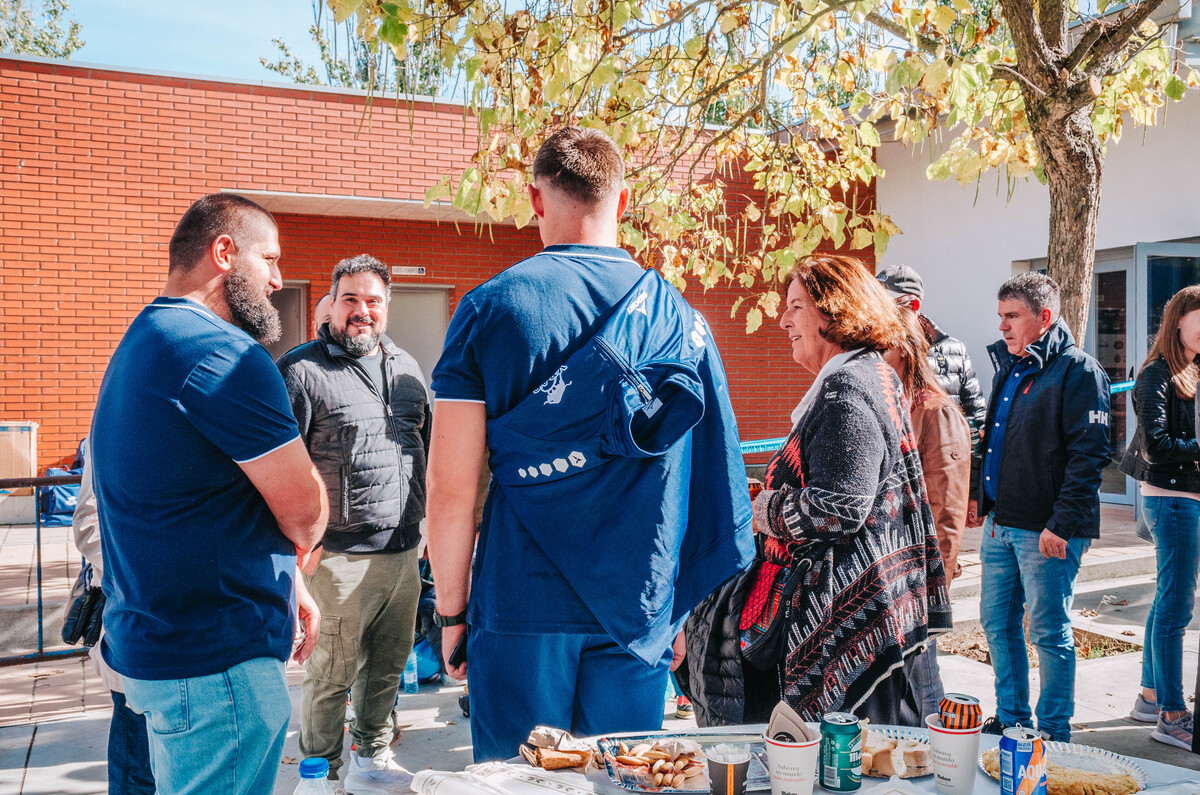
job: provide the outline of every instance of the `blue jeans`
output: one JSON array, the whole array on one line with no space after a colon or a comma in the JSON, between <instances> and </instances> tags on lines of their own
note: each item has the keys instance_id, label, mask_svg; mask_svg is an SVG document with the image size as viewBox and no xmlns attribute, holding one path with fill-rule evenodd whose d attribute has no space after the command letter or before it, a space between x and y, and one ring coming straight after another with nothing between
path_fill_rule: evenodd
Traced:
<instances>
[{"instance_id":1,"label":"blue jeans","mask_svg":"<svg viewBox=\"0 0 1200 795\"><path fill-rule=\"evenodd\" d=\"M141 680L123 677L129 706L146 717L152 768L160 793L167 795L259 795L272 792L279 767L292 708L286 684L283 661L272 658L256 658L237 665L224 672L208 676L167 680Z\"/></svg>"},{"instance_id":2,"label":"blue jeans","mask_svg":"<svg viewBox=\"0 0 1200 795\"><path fill-rule=\"evenodd\" d=\"M155 783L151 767L145 716L132 711L126 704L125 694L117 691L110 691L114 706L108 737L108 795L155 795Z\"/></svg>"},{"instance_id":3,"label":"blue jeans","mask_svg":"<svg viewBox=\"0 0 1200 795\"><path fill-rule=\"evenodd\" d=\"M625 731L652 731L661 730L671 654L669 647L657 665L651 668L604 635L519 635L492 633L471 627L468 639L468 667L471 727L475 762L499 760L515 756L532 729L539 725L564 728L579 737Z\"/></svg>"},{"instance_id":4,"label":"blue jeans","mask_svg":"<svg viewBox=\"0 0 1200 795\"><path fill-rule=\"evenodd\" d=\"M1142 508L1147 524L1153 531L1157 556L1157 579L1156 592L1146 625L1142 672L1142 686L1154 689L1159 709L1168 712L1182 711L1186 709L1182 685L1183 632L1192 619L1197 582L1197 569L1200 562L1200 501L1185 498L1142 496Z\"/></svg>"},{"instance_id":5,"label":"blue jeans","mask_svg":"<svg viewBox=\"0 0 1200 795\"><path fill-rule=\"evenodd\" d=\"M1022 621L1028 605L1030 639L1039 653L1040 695L1036 710L1038 729L1049 734L1054 741L1070 742L1070 721L1074 708L1075 655L1070 614L1075 580L1084 553L1090 547L1090 539L1070 538L1065 559L1044 557L1039 548L1040 533L994 524L990 516L984 526L980 557L982 565L981 621L988 641L995 678L999 720L1005 724L1033 727L1029 699L1029 667Z\"/></svg>"},{"instance_id":6,"label":"blue jeans","mask_svg":"<svg viewBox=\"0 0 1200 795\"><path fill-rule=\"evenodd\" d=\"M927 715L940 713L940 703L944 697L945 693L940 674L940 667L937 661L937 647L935 638L930 638L926 650L911 653L905 658L904 669L910 685L914 692L920 711L919 719L923 720Z\"/></svg>"}]
</instances>

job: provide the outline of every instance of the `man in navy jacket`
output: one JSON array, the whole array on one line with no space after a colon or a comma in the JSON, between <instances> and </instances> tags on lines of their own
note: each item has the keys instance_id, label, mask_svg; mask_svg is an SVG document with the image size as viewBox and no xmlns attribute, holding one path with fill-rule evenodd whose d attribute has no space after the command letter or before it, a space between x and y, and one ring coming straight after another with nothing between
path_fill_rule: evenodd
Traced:
<instances>
[{"instance_id":1,"label":"man in navy jacket","mask_svg":"<svg viewBox=\"0 0 1200 795\"><path fill-rule=\"evenodd\" d=\"M1082 555L1099 534L1099 491L1102 471L1109 460L1109 380L1098 362L1078 348L1059 316L1059 287L1053 279L1039 273L1025 273L1008 280L997 293L1003 339L988 348L996 372L980 449L973 461L968 524L984 527L981 560L983 567L981 614L996 677L997 715L986 722L983 731L996 734L1013 725L1032 726L1028 681L1028 664L1021 618L1028 607L1030 639L1038 650L1041 692L1036 711L1038 728L1048 739L1069 742L1073 709L1075 658L1069 611Z\"/></svg>"}]
</instances>

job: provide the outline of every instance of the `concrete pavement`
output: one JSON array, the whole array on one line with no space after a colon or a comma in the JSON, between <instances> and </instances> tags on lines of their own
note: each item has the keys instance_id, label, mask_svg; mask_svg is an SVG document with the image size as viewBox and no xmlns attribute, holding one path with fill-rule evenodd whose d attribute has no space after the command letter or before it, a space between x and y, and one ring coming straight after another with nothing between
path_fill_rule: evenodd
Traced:
<instances>
[{"instance_id":1,"label":"concrete pavement","mask_svg":"<svg viewBox=\"0 0 1200 795\"><path fill-rule=\"evenodd\" d=\"M105 792L105 749L111 701L85 660L62 660L48 663L0 668L0 792L21 795L60 793L87 794ZM1118 510L1105 516L1104 544L1098 544L1085 556L1073 616L1078 627L1140 645L1154 586L1152 548L1132 536L1132 517L1125 518ZM1134 722L1126 716L1139 688L1141 653L1137 652L1078 663L1074 742L1199 770L1200 757L1149 739L1150 726ZM400 761L410 769L462 769L471 759L469 722L457 708L462 687L424 685L417 694L400 694L400 712L403 734L395 749ZM994 714L994 684L991 667L955 655L939 655L946 689L979 696L987 715ZM966 626L978 619L978 532L964 544L964 567L968 574L953 587L956 626ZM292 665L288 676L295 710L275 793L291 793L298 781L297 735L300 670ZM1200 623L1198 616L1189 628L1185 642L1184 692L1191 695L1196 676ZM665 728L685 726L692 722L668 719ZM1087 607L1097 612L1097 616L1083 616ZM1036 668L1031 685L1036 700Z\"/></svg>"}]
</instances>

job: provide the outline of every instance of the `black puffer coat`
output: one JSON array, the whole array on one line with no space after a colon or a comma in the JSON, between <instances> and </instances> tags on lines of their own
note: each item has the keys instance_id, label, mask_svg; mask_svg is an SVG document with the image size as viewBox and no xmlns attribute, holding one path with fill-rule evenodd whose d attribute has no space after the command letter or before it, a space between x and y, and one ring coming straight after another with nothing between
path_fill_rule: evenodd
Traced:
<instances>
[{"instance_id":1,"label":"black puffer coat","mask_svg":"<svg viewBox=\"0 0 1200 795\"><path fill-rule=\"evenodd\" d=\"M766 722L780 697L777 669L762 672L743 662L739 640L739 624L747 593L754 580L747 571L727 581L694 609L685 625L686 653L684 663L675 673L681 689L692 702L698 727L724 726Z\"/></svg>"},{"instance_id":2,"label":"black puffer coat","mask_svg":"<svg viewBox=\"0 0 1200 795\"><path fill-rule=\"evenodd\" d=\"M1160 488L1183 492L1200 493L1200 445L1196 438L1195 401L1180 397L1176 392L1167 363L1160 357L1144 367L1137 378L1132 400L1138 420L1135 436L1120 463L1121 471L1137 480Z\"/></svg>"},{"instance_id":3,"label":"black puffer coat","mask_svg":"<svg viewBox=\"0 0 1200 795\"><path fill-rule=\"evenodd\" d=\"M352 553L399 552L415 547L419 540L419 524L425 513L425 472L430 430L430 413L424 377L415 359L384 336L381 341L386 395L381 395L361 361L348 353L332 339L327 323L320 330L317 339L292 349L278 359L301 436L327 488L330 510L328 527L322 544L331 551Z\"/></svg>"},{"instance_id":4,"label":"black puffer coat","mask_svg":"<svg viewBox=\"0 0 1200 795\"><path fill-rule=\"evenodd\" d=\"M964 343L948 335L928 318L920 314L920 319L930 345L928 358L941 386L964 413L970 426L973 449L977 446L980 429L985 422L987 405Z\"/></svg>"}]
</instances>

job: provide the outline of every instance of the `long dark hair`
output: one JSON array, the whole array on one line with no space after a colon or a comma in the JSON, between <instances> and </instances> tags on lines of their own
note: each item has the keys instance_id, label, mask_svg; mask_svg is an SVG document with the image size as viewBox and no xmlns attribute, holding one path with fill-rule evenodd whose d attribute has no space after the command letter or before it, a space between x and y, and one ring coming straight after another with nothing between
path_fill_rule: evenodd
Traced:
<instances>
[{"instance_id":1,"label":"long dark hair","mask_svg":"<svg viewBox=\"0 0 1200 795\"><path fill-rule=\"evenodd\" d=\"M1177 395L1185 399L1194 399L1197 391L1197 382L1200 375L1196 362L1188 360L1179 333L1180 320L1186 315L1200 308L1200 285L1193 285L1181 289L1166 304L1161 326L1142 368L1162 356L1168 366Z\"/></svg>"}]
</instances>

